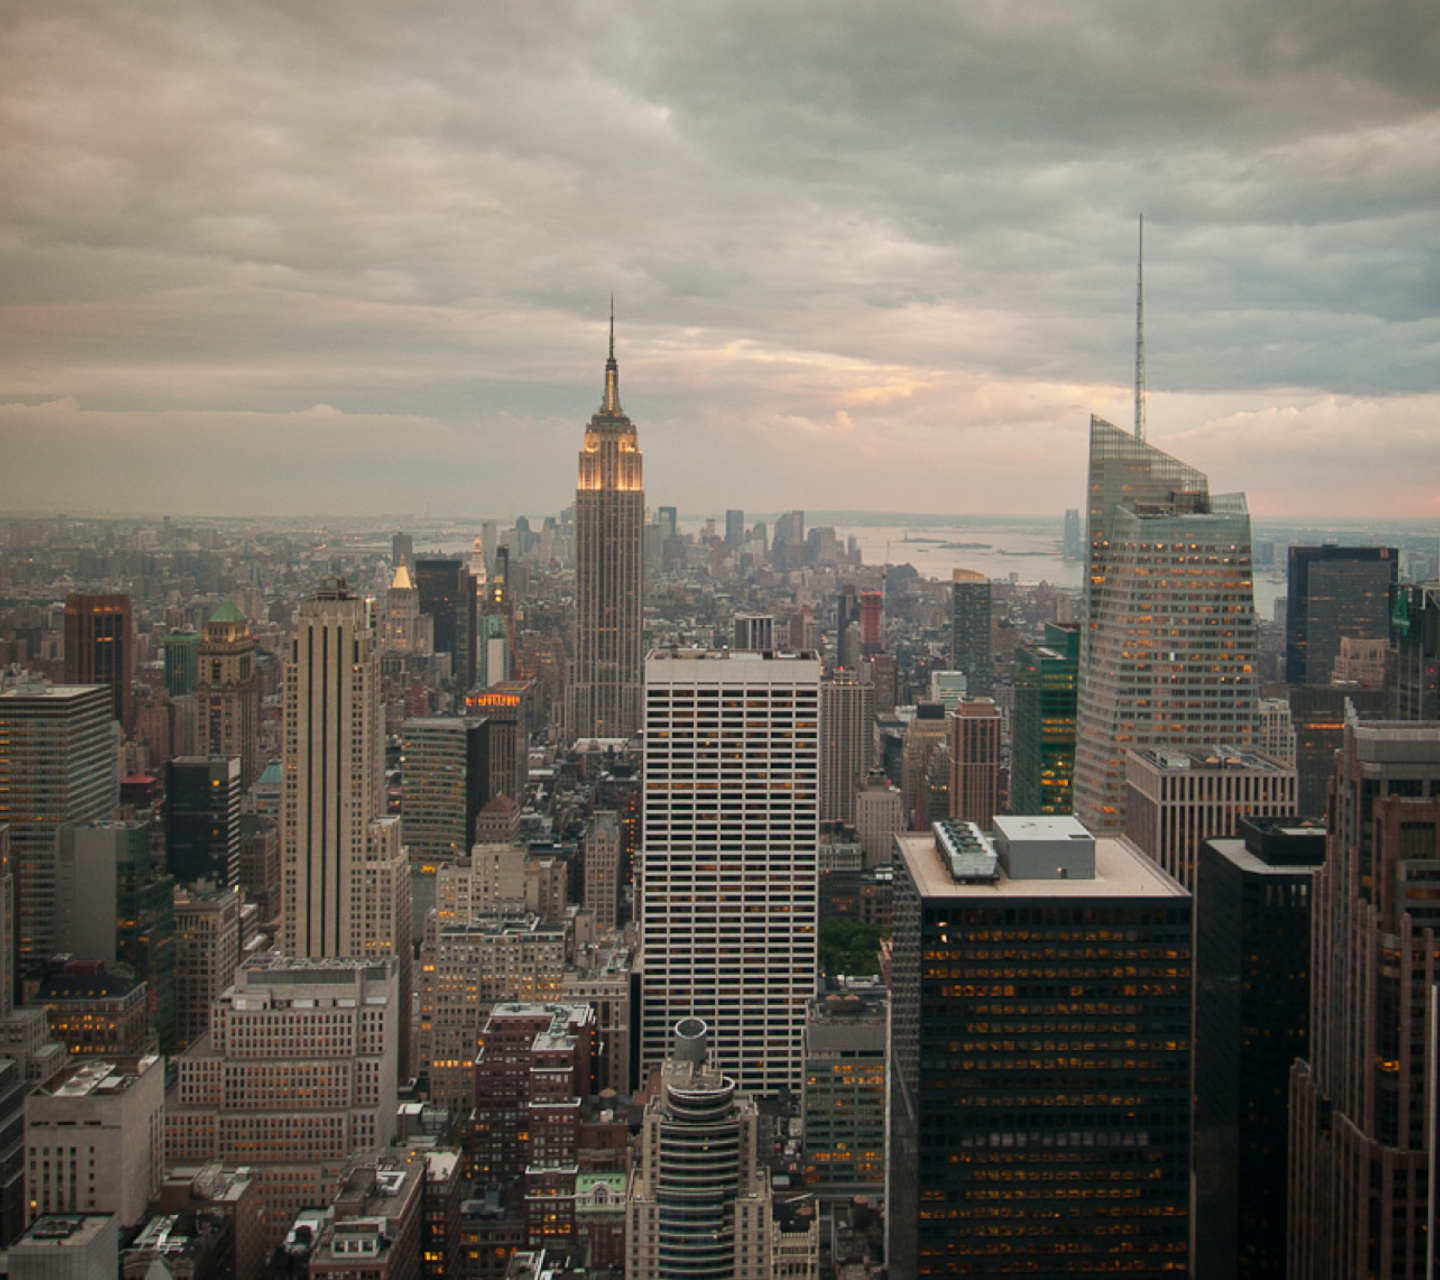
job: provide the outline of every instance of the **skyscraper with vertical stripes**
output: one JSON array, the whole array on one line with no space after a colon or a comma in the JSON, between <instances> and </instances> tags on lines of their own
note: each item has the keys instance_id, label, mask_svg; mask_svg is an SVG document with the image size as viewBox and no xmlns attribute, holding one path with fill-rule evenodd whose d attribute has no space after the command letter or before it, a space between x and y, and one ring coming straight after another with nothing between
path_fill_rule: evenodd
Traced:
<instances>
[{"instance_id":1,"label":"skyscraper with vertical stripes","mask_svg":"<svg viewBox=\"0 0 1440 1280\"><path fill-rule=\"evenodd\" d=\"M283 950L296 958L398 956L402 1001L409 1000L411 955L411 894L408 861L400 842L400 819L385 813L383 791L384 757L379 658L369 604L351 594L341 578L302 603L285 673L281 826L282 852ZM401 1019L402 1069L408 1066L408 1019Z\"/></svg>"},{"instance_id":2,"label":"skyscraper with vertical stripes","mask_svg":"<svg viewBox=\"0 0 1440 1280\"><path fill-rule=\"evenodd\" d=\"M644 502L642 460L635 427L620 406L612 313L603 402L588 424L580 454L575 510L575 661L573 681L568 691L566 725L570 737L629 737L639 729L641 720L643 544Z\"/></svg>"}]
</instances>

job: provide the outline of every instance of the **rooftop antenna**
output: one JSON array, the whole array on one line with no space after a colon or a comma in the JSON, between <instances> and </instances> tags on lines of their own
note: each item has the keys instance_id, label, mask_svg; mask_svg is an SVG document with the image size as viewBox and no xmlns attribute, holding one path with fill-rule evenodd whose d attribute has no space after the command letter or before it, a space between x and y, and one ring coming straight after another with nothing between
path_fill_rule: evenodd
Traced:
<instances>
[{"instance_id":1,"label":"rooftop antenna","mask_svg":"<svg viewBox=\"0 0 1440 1280\"><path fill-rule=\"evenodd\" d=\"M1139 221L1139 250L1137 262L1137 301L1134 408L1134 434L1137 439L1143 441L1145 437L1145 381L1143 258L1143 233L1144 219L1141 211Z\"/></svg>"}]
</instances>

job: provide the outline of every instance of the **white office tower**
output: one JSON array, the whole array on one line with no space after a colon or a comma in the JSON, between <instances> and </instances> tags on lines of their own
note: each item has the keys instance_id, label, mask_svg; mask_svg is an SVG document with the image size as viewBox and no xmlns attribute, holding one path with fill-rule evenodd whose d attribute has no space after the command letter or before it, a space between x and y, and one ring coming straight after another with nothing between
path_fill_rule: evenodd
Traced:
<instances>
[{"instance_id":1,"label":"white office tower","mask_svg":"<svg viewBox=\"0 0 1440 1280\"><path fill-rule=\"evenodd\" d=\"M281 823L283 894L282 948L287 956L363 958L391 955L398 957L402 1005L411 991L411 893L408 860L400 842L400 818L385 815L383 791L384 756L380 669L372 619L367 602L352 596L340 580L302 603L284 679L284 729ZM402 1074L409 1068L409 1023L400 1020Z\"/></svg>"},{"instance_id":2,"label":"white office tower","mask_svg":"<svg viewBox=\"0 0 1440 1280\"><path fill-rule=\"evenodd\" d=\"M665 1060L674 1024L692 1014L709 1024L711 1061L749 1092L801 1089L805 1014L816 982L820 661L812 654L673 650L653 652L646 661L643 844L636 877L642 948L641 1069L647 1072Z\"/></svg>"},{"instance_id":3,"label":"white office tower","mask_svg":"<svg viewBox=\"0 0 1440 1280\"><path fill-rule=\"evenodd\" d=\"M1089 475L1089 538L1075 764L1075 815L1095 833L1117 834L1125 823L1126 751L1153 748L1195 749L1222 743L1244 750L1252 745L1258 713L1250 522L1243 494L1211 496L1205 475L1105 421L1091 417Z\"/></svg>"},{"instance_id":4,"label":"white office tower","mask_svg":"<svg viewBox=\"0 0 1440 1280\"><path fill-rule=\"evenodd\" d=\"M736 1091L735 1081L707 1063L705 1023L696 1018L685 1018L674 1028L675 1052L663 1064L659 1086L647 1103L642 1128L639 1161L631 1176L626 1248L626 1280L812 1280L817 1273L818 1226L813 1223L787 1233L774 1212L768 1170L757 1158L758 1111L754 1099Z\"/></svg>"}]
</instances>

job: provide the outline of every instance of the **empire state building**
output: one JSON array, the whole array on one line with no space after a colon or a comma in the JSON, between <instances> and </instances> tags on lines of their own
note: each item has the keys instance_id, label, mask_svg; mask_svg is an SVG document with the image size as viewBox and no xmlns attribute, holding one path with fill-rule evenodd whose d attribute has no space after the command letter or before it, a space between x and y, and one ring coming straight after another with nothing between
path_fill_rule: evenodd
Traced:
<instances>
[{"instance_id":1,"label":"empire state building","mask_svg":"<svg viewBox=\"0 0 1440 1280\"><path fill-rule=\"evenodd\" d=\"M567 726L570 737L630 737L639 729L641 702L643 541L644 502L642 464L635 428L620 406L612 313L603 402L589 422L580 454L575 508L576 618L574 679L567 700Z\"/></svg>"}]
</instances>

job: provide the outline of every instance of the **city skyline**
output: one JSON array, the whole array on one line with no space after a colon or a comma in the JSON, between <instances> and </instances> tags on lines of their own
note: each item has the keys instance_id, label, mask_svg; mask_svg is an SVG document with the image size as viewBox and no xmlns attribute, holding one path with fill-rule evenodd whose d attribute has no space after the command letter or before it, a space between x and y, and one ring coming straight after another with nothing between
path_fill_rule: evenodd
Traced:
<instances>
[{"instance_id":1,"label":"city skyline","mask_svg":"<svg viewBox=\"0 0 1440 1280\"><path fill-rule=\"evenodd\" d=\"M4 54L0 320L13 358L0 378L1 508L313 514L315 471L327 476L322 510L560 510L613 288L634 414L647 430L651 493L685 508L916 510L1056 515L1078 504L1089 413L1125 423L1132 384L1135 218L1146 211L1149 438L1249 497L1255 517L1440 515L1440 488L1417 462L1440 448L1434 291L1440 243L1435 197L1440 113L1431 60L1440 18L1392 9L1312 20L1284 4L1202 25L1183 7L1100 0L1083 10L979 13L921 4L901 24L861 7L756 9L737 3L655 14L620 2L542 16L434 5L422 15L200 7L162 17L96 5L11 7Z\"/></svg>"}]
</instances>

